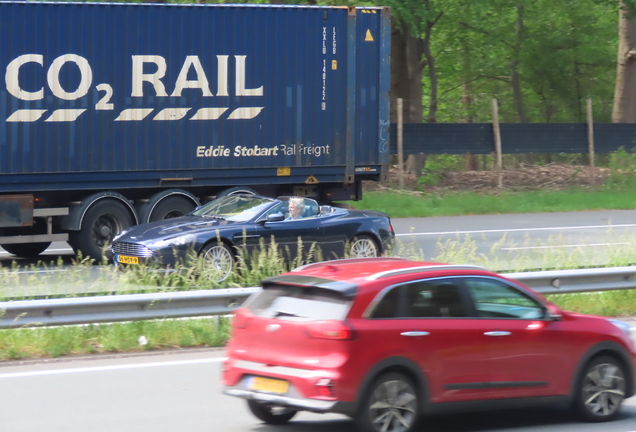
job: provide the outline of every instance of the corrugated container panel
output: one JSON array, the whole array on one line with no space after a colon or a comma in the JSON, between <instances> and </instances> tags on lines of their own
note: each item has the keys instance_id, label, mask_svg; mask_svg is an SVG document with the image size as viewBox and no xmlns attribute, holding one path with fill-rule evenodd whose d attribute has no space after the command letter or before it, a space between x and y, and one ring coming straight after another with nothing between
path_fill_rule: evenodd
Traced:
<instances>
[{"instance_id":1,"label":"corrugated container panel","mask_svg":"<svg viewBox=\"0 0 636 432\"><path fill-rule=\"evenodd\" d=\"M346 39L348 8L258 6L254 5L169 5L86 3L0 2L0 65L11 85L0 88L0 174L103 172L194 172L206 170L278 167L345 166L347 152L355 151L356 163L383 163L378 136L383 80L376 63L386 54L388 18L379 7L357 12L356 40L358 89L347 88L347 57L354 46ZM355 146L347 148L346 135L348 108L356 112ZM357 91L356 107L347 108L347 92ZM374 43L365 41L366 29L376 38Z\"/></svg>"},{"instance_id":2,"label":"corrugated container panel","mask_svg":"<svg viewBox=\"0 0 636 432\"><path fill-rule=\"evenodd\" d=\"M389 133L388 111L381 113L379 109L383 104L389 106L389 97L390 83L389 78L390 62L390 32L389 11L385 8L359 8L357 12L356 34L357 38L357 66L356 113L357 136L355 141L356 147L356 165L363 165L384 164L388 163L389 147L388 143ZM372 65L379 65L386 59L385 68L367 66ZM386 120L381 122L381 117Z\"/></svg>"}]
</instances>

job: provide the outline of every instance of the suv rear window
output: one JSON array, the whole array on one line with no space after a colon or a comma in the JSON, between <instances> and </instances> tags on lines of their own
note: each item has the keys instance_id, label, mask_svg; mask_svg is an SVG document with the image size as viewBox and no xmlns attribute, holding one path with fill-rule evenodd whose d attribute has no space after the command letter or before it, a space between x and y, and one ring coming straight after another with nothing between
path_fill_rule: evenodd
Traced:
<instances>
[{"instance_id":1,"label":"suv rear window","mask_svg":"<svg viewBox=\"0 0 636 432\"><path fill-rule=\"evenodd\" d=\"M323 288L280 285L272 285L265 288L245 305L254 315L263 317L299 321L336 320L341 320L345 318L351 302L344 296L338 292Z\"/></svg>"}]
</instances>

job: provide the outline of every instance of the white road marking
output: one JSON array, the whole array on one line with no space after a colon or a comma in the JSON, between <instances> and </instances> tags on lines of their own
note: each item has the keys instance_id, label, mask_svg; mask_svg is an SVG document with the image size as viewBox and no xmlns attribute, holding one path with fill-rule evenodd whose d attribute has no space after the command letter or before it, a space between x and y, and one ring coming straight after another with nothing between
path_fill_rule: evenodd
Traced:
<instances>
[{"instance_id":1,"label":"white road marking","mask_svg":"<svg viewBox=\"0 0 636 432\"><path fill-rule=\"evenodd\" d=\"M94 367L51 370L12 373L0 374L0 379L5 378L12 378L38 376L75 373L105 371L144 368L167 366L172 366L205 363L225 361L225 358L209 358L205 359L186 360L167 362L145 363L135 364L117 365Z\"/></svg>"},{"instance_id":2,"label":"white road marking","mask_svg":"<svg viewBox=\"0 0 636 432\"><path fill-rule=\"evenodd\" d=\"M539 246L517 247L501 248L501 250L506 250L510 251L515 250L538 249L564 248L583 247L609 246L616 245L629 245L630 243L623 242L621 243L607 243L585 244L559 245L547 246Z\"/></svg>"},{"instance_id":3,"label":"white road marking","mask_svg":"<svg viewBox=\"0 0 636 432\"><path fill-rule=\"evenodd\" d=\"M521 232L536 231L572 230L605 228L606 229L617 228L636 227L636 224L620 224L618 225L606 225L584 226L553 227L535 228L500 229L486 230L447 231L437 232L412 233L396 234L396 236L433 236L457 234L491 233Z\"/></svg>"}]
</instances>

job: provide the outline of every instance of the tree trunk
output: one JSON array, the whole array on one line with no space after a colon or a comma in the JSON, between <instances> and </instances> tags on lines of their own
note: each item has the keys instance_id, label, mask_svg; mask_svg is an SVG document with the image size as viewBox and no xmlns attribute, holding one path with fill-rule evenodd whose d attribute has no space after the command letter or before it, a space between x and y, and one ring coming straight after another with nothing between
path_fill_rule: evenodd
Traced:
<instances>
[{"instance_id":1,"label":"tree trunk","mask_svg":"<svg viewBox=\"0 0 636 432\"><path fill-rule=\"evenodd\" d=\"M470 51L468 44L465 37L461 38L462 52L462 104L464 112L463 121L465 123L474 123L474 116L472 94L472 89L470 84L470 80L472 76L472 71ZM465 167L466 171L474 171L478 170L478 160L475 154L469 152L464 155L465 161Z\"/></svg>"},{"instance_id":2,"label":"tree trunk","mask_svg":"<svg viewBox=\"0 0 636 432\"><path fill-rule=\"evenodd\" d=\"M627 19L623 3L621 0L619 11L619 40L616 83L612 116L612 122L617 123L631 123L636 122L636 20L632 19Z\"/></svg>"},{"instance_id":3,"label":"tree trunk","mask_svg":"<svg viewBox=\"0 0 636 432\"><path fill-rule=\"evenodd\" d=\"M391 108L390 119L394 124L397 120L396 107L398 98L402 98L404 102L404 123L421 123L423 110L422 105L422 71L426 64L422 59L422 40L410 35L406 27L403 23L400 30L395 24L392 29L391 50L391 90L390 94Z\"/></svg>"},{"instance_id":4,"label":"tree trunk","mask_svg":"<svg viewBox=\"0 0 636 432\"><path fill-rule=\"evenodd\" d=\"M521 123L527 123L527 117L525 112L520 75L518 71L518 67L520 60L521 47L524 36L524 23L523 19L524 7L520 2L517 6L517 17L515 25L515 41L513 51L513 60L511 63L511 81L515 105L518 116L518 121Z\"/></svg>"},{"instance_id":5,"label":"tree trunk","mask_svg":"<svg viewBox=\"0 0 636 432\"><path fill-rule=\"evenodd\" d=\"M420 38L412 36L403 22L400 28L394 25L392 30L391 51L391 122L397 122L396 106L398 97L404 100L404 123L421 123L423 115L422 98L422 71L427 64L423 59L423 42ZM425 154L408 155L405 162L405 172L420 177L425 161Z\"/></svg>"}]
</instances>

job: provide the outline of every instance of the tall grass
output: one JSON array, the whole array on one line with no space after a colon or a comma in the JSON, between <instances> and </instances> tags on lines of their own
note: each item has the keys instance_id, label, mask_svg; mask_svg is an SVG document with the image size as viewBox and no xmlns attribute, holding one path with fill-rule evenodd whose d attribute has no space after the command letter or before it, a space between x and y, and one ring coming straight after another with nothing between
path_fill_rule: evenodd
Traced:
<instances>
[{"instance_id":1,"label":"tall grass","mask_svg":"<svg viewBox=\"0 0 636 432\"><path fill-rule=\"evenodd\" d=\"M53 357L82 354L128 352L180 347L221 346L225 344L229 333L229 319L221 317L214 318L140 321L134 322L77 326L43 327L0 330L0 360L14 360L26 358Z\"/></svg>"}]
</instances>

